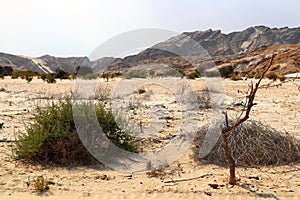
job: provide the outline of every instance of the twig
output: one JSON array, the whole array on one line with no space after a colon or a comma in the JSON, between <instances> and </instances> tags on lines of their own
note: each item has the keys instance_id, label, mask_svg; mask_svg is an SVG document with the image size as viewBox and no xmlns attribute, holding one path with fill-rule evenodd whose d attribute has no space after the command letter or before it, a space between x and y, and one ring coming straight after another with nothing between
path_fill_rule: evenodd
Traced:
<instances>
[{"instance_id":1,"label":"twig","mask_svg":"<svg viewBox=\"0 0 300 200\"><path fill-rule=\"evenodd\" d=\"M4 139L0 139L0 143L1 142L5 143L4 142L8 143L13 142L17 142L14 140L10 140Z\"/></svg>"},{"instance_id":2,"label":"twig","mask_svg":"<svg viewBox=\"0 0 300 200\"><path fill-rule=\"evenodd\" d=\"M206 174L196 177L189 178L183 179L173 179L168 181L164 181L164 183L174 183L187 181L194 180L207 177L213 175L211 174Z\"/></svg>"}]
</instances>

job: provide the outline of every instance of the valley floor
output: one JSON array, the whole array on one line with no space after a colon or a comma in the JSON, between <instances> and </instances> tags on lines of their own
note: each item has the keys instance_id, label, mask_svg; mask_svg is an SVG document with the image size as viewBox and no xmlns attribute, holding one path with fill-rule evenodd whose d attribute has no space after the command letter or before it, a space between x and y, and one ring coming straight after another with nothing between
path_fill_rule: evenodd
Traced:
<instances>
[{"instance_id":1,"label":"valley floor","mask_svg":"<svg viewBox=\"0 0 300 200\"><path fill-rule=\"evenodd\" d=\"M1 199L57 199L184 199L296 199L300 199L300 164L273 167L247 168L237 168L238 184L233 187L227 184L229 173L228 169L216 165L208 164L195 158L194 145L176 161L166 168L155 173L136 173L132 174L124 172L114 171L102 165L83 167L70 167L64 168L22 163L11 158L11 150L13 143L7 142L0 142L0 185ZM48 84L36 79L29 83L23 80L17 79L13 80L7 77L0 81L0 122L5 123L0 130L0 139L14 140L17 133L25 131L24 124L30 123L33 119L33 114L35 106L46 106L49 99L57 98L74 90L75 82L67 80L59 80L54 84ZM300 93L295 85L291 83L287 83L282 86L259 90L257 96L256 103L251 114L251 119L258 120L278 130L286 131L300 139ZM244 94L240 91L246 91L251 80L243 81L237 81L221 80L226 96L226 105L230 106L243 100ZM149 107L153 106L150 101L161 104L165 101L169 101L168 107L176 111L176 99L167 88L161 89L151 86L152 93L149 98L143 96L144 104ZM47 192L40 194L34 192L32 186L27 187L26 180L42 175L54 183ZM201 80L189 80L188 83L194 91L202 90L206 83ZM170 123L173 129L160 131L166 135L176 131L177 121L179 113L175 113ZM129 113L135 121L138 116L147 116L146 110L136 110L137 114ZM102 82L105 86L113 88L112 93L118 84L117 79L107 82ZM200 110L200 114L203 119L209 116L209 112ZM212 188L210 184L216 184L216 189ZM235 112L231 111L229 115L234 116ZM152 122L143 119L145 124ZM135 99L138 103L143 104L139 99ZM264 83L269 82L264 79ZM300 84L299 79L296 84Z\"/></svg>"}]
</instances>

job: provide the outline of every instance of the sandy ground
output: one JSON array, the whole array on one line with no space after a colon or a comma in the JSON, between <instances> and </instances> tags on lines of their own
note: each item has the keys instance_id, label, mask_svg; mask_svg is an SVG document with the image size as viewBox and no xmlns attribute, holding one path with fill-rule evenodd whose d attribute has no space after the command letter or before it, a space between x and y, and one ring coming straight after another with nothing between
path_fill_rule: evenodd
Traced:
<instances>
[{"instance_id":1,"label":"sandy ground","mask_svg":"<svg viewBox=\"0 0 300 200\"><path fill-rule=\"evenodd\" d=\"M19 161L13 160L10 156L13 143L0 142L0 183L1 199L184 199L300 199L300 164L287 166L252 168L237 168L237 175L240 179L237 185L233 187L227 184L228 174L228 169L219 166L207 164L193 159L194 153L191 148L175 162L163 170L156 173L130 173L114 171L102 165L82 167L63 168L23 164ZM48 98L56 98L73 90L75 81L58 80L56 84L48 84L36 79L29 83L21 79L13 80L7 77L0 81L0 122L4 122L4 126L0 131L0 139L14 139L16 133L24 131L24 124L28 124L33 118L33 111L36 106L46 106ZM258 90L256 104L250 118L262 121L274 128L286 131L300 138L300 93L292 83L287 83L281 87ZM160 89L156 86L146 86L146 92L150 87L153 92L147 97L147 92L143 94L142 103L137 100L136 93L129 98L148 108L152 106L151 101L159 105L165 103L174 111L178 109L175 102L176 98L166 88ZM141 122L146 126L152 123L167 125L171 129L159 131L163 137L174 134L178 129L176 120L180 119L180 112L173 112L171 122L166 122L159 119L146 117L150 114L142 110L137 109L129 113L135 123ZM229 102L233 103L243 101L243 96L239 91L246 91L250 81L232 81L226 80L222 82ZM28 187L26 183L29 175L32 179L42 174L54 183L47 192L40 194L33 191L32 186ZM203 89L203 80L193 80L188 83L195 91ZM205 122L208 113L200 111L200 121ZM106 85L115 87L117 82L111 81ZM209 184L217 184L217 189L213 189Z\"/></svg>"}]
</instances>

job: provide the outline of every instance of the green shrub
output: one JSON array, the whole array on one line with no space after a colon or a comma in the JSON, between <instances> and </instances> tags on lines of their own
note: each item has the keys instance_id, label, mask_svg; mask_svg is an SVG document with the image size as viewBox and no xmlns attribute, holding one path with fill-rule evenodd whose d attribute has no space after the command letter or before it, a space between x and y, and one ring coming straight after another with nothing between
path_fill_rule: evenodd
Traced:
<instances>
[{"instance_id":1,"label":"green shrub","mask_svg":"<svg viewBox=\"0 0 300 200\"><path fill-rule=\"evenodd\" d=\"M56 78L55 80L56 75L54 74L42 74L41 76L42 80L47 82L48 83L56 83Z\"/></svg>"},{"instance_id":2,"label":"green shrub","mask_svg":"<svg viewBox=\"0 0 300 200\"><path fill-rule=\"evenodd\" d=\"M20 77L20 73L17 71L13 71L11 75L11 79L16 79Z\"/></svg>"},{"instance_id":3,"label":"green shrub","mask_svg":"<svg viewBox=\"0 0 300 200\"><path fill-rule=\"evenodd\" d=\"M56 83L55 75L51 74L48 74L46 80L47 83Z\"/></svg>"},{"instance_id":4,"label":"green shrub","mask_svg":"<svg viewBox=\"0 0 300 200\"><path fill-rule=\"evenodd\" d=\"M224 78L229 78L230 76L233 72L233 67L231 66L225 66L227 67L223 67L218 69L221 77Z\"/></svg>"},{"instance_id":5,"label":"green shrub","mask_svg":"<svg viewBox=\"0 0 300 200\"><path fill-rule=\"evenodd\" d=\"M277 74L273 72L270 72L266 74L265 77L267 78L275 81L278 77L278 75Z\"/></svg>"},{"instance_id":6,"label":"green shrub","mask_svg":"<svg viewBox=\"0 0 300 200\"><path fill-rule=\"evenodd\" d=\"M56 103L52 102L47 109L37 109L37 113L35 117L34 122L26 127L26 134L20 135L17 139L16 145L13 150L13 154L16 159L24 159L30 161L35 161L43 163L49 163L61 165L84 164L91 164L96 163L96 160L91 156L82 143L76 131L72 109L72 101L70 97L62 98ZM102 129L110 140L116 145L129 151L137 152L137 146L130 135L120 129L115 121L111 110L106 110L100 102L95 105L92 105L96 110L96 115L99 123ZM92 104L84 103L79 106L81 111L79 117L83 117L81 121L86 122L86 115L92 112L87 112Z\"/></svg>"}]
</instances>

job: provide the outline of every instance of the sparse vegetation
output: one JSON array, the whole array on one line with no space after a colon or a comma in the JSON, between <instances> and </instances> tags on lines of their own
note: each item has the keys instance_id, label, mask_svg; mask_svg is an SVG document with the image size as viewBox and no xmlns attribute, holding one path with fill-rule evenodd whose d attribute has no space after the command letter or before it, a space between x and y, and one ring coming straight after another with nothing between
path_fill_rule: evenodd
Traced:
<instances>
[{"instance_id":1,"label":"sparse vegetation","mask_svg":"<svg viewBox=\"0 0 300 200\"><path fill-rule=\"evenodd\" d=\"M44 109L38 108L37 113L35 117L34 122L26 127L26 134L19 135L13 152L16 159L21 159L53 164L64 165L83 164L83 165L95 163L96 161L85 148L76 132L75 124L73 119L72 102L70 97L65 97L55 103L51 102L48 108ZM97 118L102 130L106 133L108 138L116 145L129 151L137 152L137 147L133 139L130 134L120 129L114 119L114 116L111 110L105 109L103 103L97 103L95 106L87 103L83 103L80 107L83 113L80 116L83 122L87 120L84 113L91 111L89 108L95 109Z\"/></svg>"}]
</instances>

